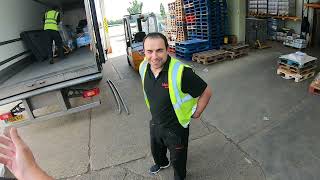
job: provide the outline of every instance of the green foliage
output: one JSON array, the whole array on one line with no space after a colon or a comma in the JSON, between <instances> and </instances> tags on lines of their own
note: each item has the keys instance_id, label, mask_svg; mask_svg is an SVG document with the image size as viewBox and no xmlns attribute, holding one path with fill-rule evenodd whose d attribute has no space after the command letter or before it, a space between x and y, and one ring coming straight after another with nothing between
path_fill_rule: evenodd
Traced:
<instances>
[{"instance_id":1,"label":"green foliage","mask_svg":"<svg viewBox=\"0 0 320 180\"><path fill-rule=\"evenodd\" d=\"M133 14L142 13L142 11L143 3L138 1L139 0L132 0L134 1L130 2L130 6L131 7L127 8L127 10L129 14Z\"/></svg>"},{"instance_id":2,"label":"green foliage","mask_svg":"<svg viewBox=\"0 0 320 180\"><path fill-rule=\"evenodd\" d=\"M119 20L110 20L108 21L108 25L112 25L121 24L123 23L122 19L117 19Z\"/></svg>"},{"instance_id":3,"label":"green foliage","mask_svg":"<svg viewBox=\"0 0 320 180\"><path fill-rule=\"evenodd\" d=\"M160 13L162 18L165 18L166 16L165 8L164 7L162 3L160 5Z\"/></svg>"}]
</instances>

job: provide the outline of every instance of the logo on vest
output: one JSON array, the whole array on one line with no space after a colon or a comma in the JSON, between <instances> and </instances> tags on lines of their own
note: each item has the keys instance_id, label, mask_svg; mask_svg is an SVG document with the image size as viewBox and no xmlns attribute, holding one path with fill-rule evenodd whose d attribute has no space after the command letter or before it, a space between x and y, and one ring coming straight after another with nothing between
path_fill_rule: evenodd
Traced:
<instances>
[{"instance_id":1,"label":"logo on vest","mask_svg":"<svg viewBox=\"0 0 320 180\"><path fill-rule=\"evenodd\" d=\"M169 88L168 83L162 83L162 87L166 89L168 89Z\"/></svg>"}]
</instances>

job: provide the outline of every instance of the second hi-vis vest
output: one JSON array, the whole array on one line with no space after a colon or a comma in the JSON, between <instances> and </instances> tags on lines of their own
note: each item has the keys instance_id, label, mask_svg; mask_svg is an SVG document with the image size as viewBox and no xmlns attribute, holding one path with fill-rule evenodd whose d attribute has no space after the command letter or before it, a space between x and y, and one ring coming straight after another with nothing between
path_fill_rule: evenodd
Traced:
<instances>
[{"instance_id":1,"label":"second hi-vis vest","mask_svg":"<svg viewBox=\"0 0 320 180\"><path fill-rule=\"evenodd\" d=\"M47 12L46 11L45 18L44 30L54 30L58 31L59 30L57 21L59 13L60 12L58 12L54 10L51 10Z\"/></svg>"}]
</instances>

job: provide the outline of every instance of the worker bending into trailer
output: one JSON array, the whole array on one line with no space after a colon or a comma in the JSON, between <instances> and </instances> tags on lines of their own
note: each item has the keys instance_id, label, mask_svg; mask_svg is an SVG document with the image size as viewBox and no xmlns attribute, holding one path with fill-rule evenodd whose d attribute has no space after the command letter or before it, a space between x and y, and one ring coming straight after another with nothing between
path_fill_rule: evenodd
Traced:
<instances>
[{"instance_id":1,"label":"worker bending into trailer","mask_svg":"<svg viewBox=\"0 0 320 180\"><path fill-rule=\"evenodd\" d=\"M60 59L63 59L64 57L63 44L62 39L59 32L59 26L58 26L60 22L60 14L58 11L58 7L54 7L46 12L43 18L44 24L44 29L47 33L49 42L48 43L48 57L50 64L54 64L52 46L53 40L58 49L58 54Z\"/></svg>"},{"instance_id":2,"label":"worker bending into trailer","mask_svg":"<svg viewBox=\"0 0 320 180\"><path fill-rule=\"evenodd\" d=\"M150 169L150 174L156 174L162 169L169 167L171 162L174 169L174 176L175 180L182 180L186 178L186 169L190 118L198 119L206 107L211 97L212 93L211 89L191 68L180 61L168 55L168 43L166 37L160 33L149 33L144 40L144 44L145 59L140 65L139 71L141 76L145 100L152 116L150 123L151 150L155 164ZM170 162L166 154L168 148L170 152Z\"/></svg>"}]
</instances>

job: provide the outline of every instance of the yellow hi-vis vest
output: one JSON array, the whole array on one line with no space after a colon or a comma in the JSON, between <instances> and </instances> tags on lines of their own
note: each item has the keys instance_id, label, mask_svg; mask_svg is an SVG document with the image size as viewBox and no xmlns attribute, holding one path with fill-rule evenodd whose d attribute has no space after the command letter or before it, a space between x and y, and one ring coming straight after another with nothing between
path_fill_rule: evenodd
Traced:
<instances>
[{"instance_id":1,"label":"yellow hi-vis vest","mask_svg":"<svg viewBox=\"0 0 320 180\"><path fill-rule=\"evenodd\" d=\"M60 12L58 12L54 10L51 10L47 12L46 11L45 18L44 30L54 30L58 31L59 30L57 21L59 13Z\"/></svg>"},{"instance_id":2,"label":"yellow hi-vis vest","mask_svg":"<svg viewBox=\"0 0 320 180\"><path fill-rule=\"evenodd\" d=\"M196 109L197 103L197 99L188 94L182 92L181 88L182 76L184 67L189 67L178 60L171 58L170 65L169 63L168 78L168 82L170 99L179 122L184 128L187 128L190 122L191 117L195 111ZM141 77L144 95L145 101L148 108L150 109L150 104L144 89L144 84L146 71L147 69L148 62L146 59L140 64L139 71Z\"/></svg>"}]
</instances>

